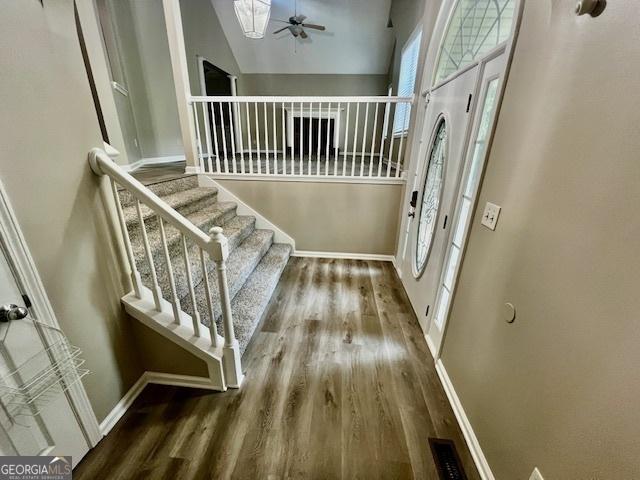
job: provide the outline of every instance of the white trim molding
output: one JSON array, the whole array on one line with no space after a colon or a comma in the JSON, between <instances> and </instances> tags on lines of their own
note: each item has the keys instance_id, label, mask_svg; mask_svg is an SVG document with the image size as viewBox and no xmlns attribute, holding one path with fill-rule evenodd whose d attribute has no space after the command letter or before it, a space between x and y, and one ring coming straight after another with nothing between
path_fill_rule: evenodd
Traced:
<instances>
[{"instance_id":1,"label":"white trim molding","mask_svg":"<svg viewBox=\"0 0 640 480\"><path fill-rule=\"evenodd\" d=\"M204 173L213 179L225 180L266 181L289 182L324 183L341 183L364 184L382 184L386 185L403 184L407 181L404 171L400 177L385 177L336 176L329 175L325 176L303 175L298 176L277 174L255 174L211 173Z\"/></svg>"},{"instance_id":2,"label":"white trim molding","mask_svg":"<svg viewBox=\"0 0 640 480\"><path fill-rule=\"evenodd\" d=\"M180 162L185 162L186 160L184 155L171 155L173 156L151 157L147 158L143 158L132 163L131 164L121 165L121 168L127 172L131 173L131 172L135 171L144 166L155 165L159 165Z\"/></svg>"},{"instance_id":3,"label":"white trim molding","mask_svg":"<svg viewBox=\"0 0 640 480\"><path fill-rule=\"evenodd\" d=\"M103 437L107 435L132 405L136 399L144 390L150 384L155 384L184 387L206 389L211 389L209 378L149 371L145 371L131 387L100 424L99 427L100 435Z\"/></svg>"},{"instance_id":4,"label":"white trim molding","mask_svg":"<svg viewBox=\"0 0 640 480\"><path fill-rule=\"evenodd\" d=\"M339 259L362 260L393 262L394 260L393 255L359 253L336 252L316 251L300 250L295 250L291 256L298 257L322 258Z\"/></svg>"},{"instance_id":5,"label":"white trim molding","mask_svg":"<svg viewBox=\"0 0 640 480\"><path fill-rule=\"evenodd\" d=\"M437 372L446 394L460 427L477 469L482 480L495 480L494 476L473 429L455 389L441 359L438 359L435 364Z\"/></svg>"}]
</instances>

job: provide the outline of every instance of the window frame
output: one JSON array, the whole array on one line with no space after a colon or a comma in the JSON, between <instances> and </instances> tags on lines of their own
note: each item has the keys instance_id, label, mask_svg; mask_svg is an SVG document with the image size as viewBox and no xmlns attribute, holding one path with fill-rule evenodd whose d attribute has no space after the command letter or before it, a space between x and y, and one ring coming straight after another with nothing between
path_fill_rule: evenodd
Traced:
<instances>
[{"instance_id":1,"label":"window frame","mask_svg":"<svg viewBox=\"0 0 640 480\"><path fill-rule=\"evenodd\" d=\"M396 89L397 96L400 96L400 83L402 76L404 55L409 48L412 47L417 40L416 64L415 73L411 95L415 95L418 74L422 40L422 24L418 23L406 41L401 51L400 58L400 67L398 75L398 81ZM398 113L398 104L396 104L394 109L392 122L391 123L391 134L393 138L398 138L409 135L408 134L411 116L411 105L405 105L404 108L408 109L408 115L406 115L406 125L401 125L401 129L396 130L396 121ZM403 123L404 120L401 120L397 123Z\"/></svg>"}]
</instances>

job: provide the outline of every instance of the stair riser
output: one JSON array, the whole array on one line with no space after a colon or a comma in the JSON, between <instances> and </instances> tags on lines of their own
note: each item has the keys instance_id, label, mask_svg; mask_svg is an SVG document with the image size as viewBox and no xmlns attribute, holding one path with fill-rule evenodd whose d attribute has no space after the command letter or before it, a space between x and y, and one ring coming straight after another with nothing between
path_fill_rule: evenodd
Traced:
<instances>
[{"instance_id":1,"label":"stair riser","mask_svg":"<svg viewBox=\"0 0 640 480\"><path fill-rule=\"evenodd\" d=\"M251 259L243 264L240 273L233 278L228 278L229 282L229 292L230 298L233 298L242 287L264 255L269 249L273 242L272 236L270 241L262 244ZM197 309L201 316L201 320L206 326L210 325L210 317L208 313L208 307L205 292L204 284L202 281L195 289ZM215 318L220 317L221 311L220 298L215 275L217 275L213 270L209 270L210 276L214 314ZM183 310L191 315L194 314L190 297L188 293L180 299Z\"/></svg>"},{"instance_id":2,"label":"stair riser","mask_svg":"<svg viewBox=\"0 0 640 480\"><path fill-rule=\"evenodd\" d=\"M164 196L181 191L198 187L198 180L196 175L191 175L168 181L160 182L146 186L157 195L160 196ZM125 190L120 190L119 194L122 206L126 207L134 204L135 199L131 194L131 193Z\"/></svg>"}]
</instances>

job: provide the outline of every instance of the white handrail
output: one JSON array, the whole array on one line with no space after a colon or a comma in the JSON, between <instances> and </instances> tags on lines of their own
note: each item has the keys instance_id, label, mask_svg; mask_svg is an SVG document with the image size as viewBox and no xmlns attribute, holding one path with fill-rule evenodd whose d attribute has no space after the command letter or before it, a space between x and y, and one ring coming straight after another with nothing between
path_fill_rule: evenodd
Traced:
<instances>
[{"instance_id":1,"label":"white handrail","mask_svg":"<svg viewBox=\"0 0 640 480\"><path fill-rule=\"evenodd\" d=\"M190 97L190 103L212 102L233 103L274 102L315 103L321 102L328 103L408 103L412 104L414 100L414 95L405 97L393 96L194 96Z\"/></svg>"},{"instance_id":2,"label":"white handrail","mask_svg":"<svg viewBox=\"0 0 640 480\"><path fill-rule=\"evenodd\" d=\"M102 149L94 148L89 152L89 161L93 172L98 175L107 175L127 190L138 200L150 208L167 222L193 241L216 261L223 260L216 243L207 235L192 224L189 220L173 209L159 197L115 163Z\"/></svg>"}]
</instances>

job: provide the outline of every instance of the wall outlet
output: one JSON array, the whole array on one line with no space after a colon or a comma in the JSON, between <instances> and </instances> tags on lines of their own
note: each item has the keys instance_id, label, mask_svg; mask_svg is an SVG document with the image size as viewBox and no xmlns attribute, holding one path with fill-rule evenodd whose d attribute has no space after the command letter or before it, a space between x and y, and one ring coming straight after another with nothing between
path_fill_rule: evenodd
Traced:
<instances>
[{"instance_id":1,"label":"wall outlet","mask_svg":"<svg viewBox=\"0 0 640 480\"><path fill-rule=\"evenodd\" d=\"M529 480L544 480L540 472L536 466L531 474Z\"/></svg>"},{"instance_id":2,"label":"wall outlet","mask_svg":"<svg viewBox=\"0 0 640 480\"><path fill-rule=\"evenodd\" d=\"M491 230L495 230L498 219L500 213L501 207L492 203L487 202L483 214L481 223L485 226Z\"/></svg>"}]
</instances>

